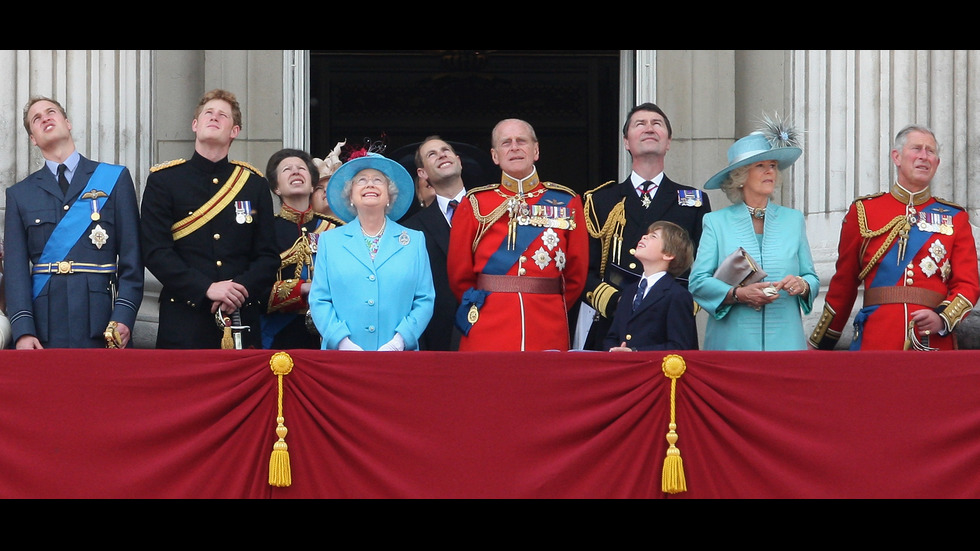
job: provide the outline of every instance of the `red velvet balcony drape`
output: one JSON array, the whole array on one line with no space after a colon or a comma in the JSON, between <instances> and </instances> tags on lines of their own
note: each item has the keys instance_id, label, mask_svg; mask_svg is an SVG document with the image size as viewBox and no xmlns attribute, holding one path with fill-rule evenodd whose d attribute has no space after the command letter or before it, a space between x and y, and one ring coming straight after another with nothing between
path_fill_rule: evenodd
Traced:
<instances>
[{"instance_id":1,"label":"red velvet balcony drape","mask_svg":"<svg viewBox=\"0 0 980 551\"><path fill-rule=\"evenodd\" d=\"M659 353L379 353L288 351L295 367L283 380L283 411L292 482L285 488L269 486L269 461L277 436L278 385L269 361L275 351L8 350L0 352L0 498L735 498L980 498L980 410L975 404L980 382L980 353L969 351L932 353L814 352L731 353L698 351L682 353L687 370L676 382L675 417L688 491L669 495L660 490L672 398Z\"/></svg>"}]
</instances>

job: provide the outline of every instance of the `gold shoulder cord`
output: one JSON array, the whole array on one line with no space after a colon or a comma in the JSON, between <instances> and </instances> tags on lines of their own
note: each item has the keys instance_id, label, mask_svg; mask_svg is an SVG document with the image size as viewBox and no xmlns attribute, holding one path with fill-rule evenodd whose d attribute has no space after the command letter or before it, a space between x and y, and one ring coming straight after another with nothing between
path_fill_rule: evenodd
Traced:
<instances>
[{"instance_id":1,"label":"gold shoulder cord","mask_svg":"<svg viewBox=\"0 0 980 551\"><path fill-rule=\"evenodd\" d=\"M492 225L498 221L508 210L508 202L505 200L499 205L489 214L484 216L480 213L478 200L474 194L470 194L469 198L473 211L475 217L479 224L472 247L472 253L476 252L478 245L482 238Z\"/></svg>"},{"instance_id":2,"label":"gold shoulder cord","mask_svg":"<svg viewBox=\"0 0 980 551\"><path fill-rule=\"evenodd\" d=\"M858 200L855 204L857 210L860 233L864 241L860 254L862 257L870 238L876 237L890 231L890 233L883 244L864 268L859 275L859 280L863 280L880 259L886 254L890 246L900 234L907 236L910 226L908 222L907 217L903 215L897 216L879 230L870 230L868 226L866 212L862 201Z\"/></svg>"},{"instance_id":3,"label":"gold shoulder cord","mask_svg":"<svg viewBox=\"0 0 980 551\"><path fill-rule=\"evenodd\" d=\"M603 279L611 250L615 256L614 261L618 263L621 258L623 235L626 223L625 212L625 199L621 201L611 210L604 223L597 219L591 193L585 195L584 208L584 214L587 229L591 237L600 240L602 247L599 277Z\"/></svg>"}]
</instances>

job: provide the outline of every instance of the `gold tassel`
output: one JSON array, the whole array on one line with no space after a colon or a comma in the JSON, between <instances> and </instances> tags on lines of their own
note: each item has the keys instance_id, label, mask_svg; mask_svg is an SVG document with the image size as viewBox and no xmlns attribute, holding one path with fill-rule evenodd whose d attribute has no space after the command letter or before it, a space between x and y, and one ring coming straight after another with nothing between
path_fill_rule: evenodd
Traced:
<instances>
[{"instance_id":1,"label":"gold tassel","mask_svg":"<svg viewBox=\"0 0 980 551\"><path fill-rule=\"evenodd\" d=\"M232 335L232 331L231 327L226 325L223 330L223 336L221 342L221 349L227 350L234 349L234 341Z\"/></svg>"},{"instance_id":2,"label":"gold tassel","mask_svg":"<svg viewBox=\"0 0 980 551\"><path fill-rule=\"evenodd\" d=\"M675 445L678 439L675 415L676 383L686 370L686 365L682 357L677 355L668 355L663 359L662 368L665 375L671 379L670 416L669 432L666 437L669 446L663 467L662 480L662 491L671 494L686 492L687 488L680 451Z\"/></svg>"},{"instance_id":3,"label":"gold tassel","mask_svg":"<svg viewBox=\"0 0 980 551\"><path fill-rule=\"evenodd\" d=\"M284 440L288 431L284 424L283 407L283 376L289 374L293 367L293 361L287 353L280 352L273 355L270 361L270 365L278 380L278 412L276 433L279 439L275 444L270 460L269 479L269 485L277 487L289 487L291 483L291 473L289 460L288 447Z\"/></svg>"}]
</instances>

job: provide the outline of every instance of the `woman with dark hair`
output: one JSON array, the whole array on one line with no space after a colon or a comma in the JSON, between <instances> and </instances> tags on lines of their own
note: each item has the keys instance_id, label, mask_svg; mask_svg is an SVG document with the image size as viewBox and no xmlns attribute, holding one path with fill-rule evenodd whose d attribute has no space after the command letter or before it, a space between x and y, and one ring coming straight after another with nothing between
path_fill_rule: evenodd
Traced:
<instances>
[{"instance_id":1,"label":"woman with dark hair","mask_svg":"<svg viewBox=\"0 0 980 551\"><path fill-rule=\"evenodd\" d=\"M321 234L342 224L340 220L316 212L312 202L313 187L319 180L319 170L309 154L301 150L286 148L273 154L268 162L266 175L272 191L280 199L280 209L275 218L275 238L281 261L277 278L269 293L268 310L262 317L262 346L267 349L320 349L320 338L314 327L307 323L308 301L318 240Z\"/></svg>"}]
</instances>

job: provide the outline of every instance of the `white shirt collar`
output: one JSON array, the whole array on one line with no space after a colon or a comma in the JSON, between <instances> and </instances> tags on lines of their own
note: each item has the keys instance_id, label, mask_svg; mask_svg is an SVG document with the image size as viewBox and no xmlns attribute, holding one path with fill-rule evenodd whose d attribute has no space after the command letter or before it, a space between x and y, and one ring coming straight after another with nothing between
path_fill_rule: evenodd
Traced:
<instances>
[{"instance_id":1,"label":"white shirt collar","mask_svg":"<svg viewBox=\"0 0 980 551\"><path fill-rule=\"evenodd\" d=\"M638 195L641 193L641 188L643 184L646 180L638 175L636 172L631 172L631 182ZM652 192L655 193L662 181L664 177L664 173L663 171L651 180L657 186Z\"/></svg>"}]
</instances>

